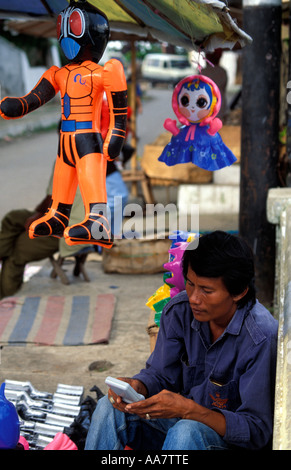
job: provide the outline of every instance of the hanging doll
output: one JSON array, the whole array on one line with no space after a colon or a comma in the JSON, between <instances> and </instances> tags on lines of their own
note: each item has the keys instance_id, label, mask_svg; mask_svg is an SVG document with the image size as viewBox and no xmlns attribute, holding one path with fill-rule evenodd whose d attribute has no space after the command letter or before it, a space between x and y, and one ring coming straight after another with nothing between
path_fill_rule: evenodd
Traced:
<instances>
[{"instance_id":1,"label":"hanging doll","mask_svg":"<svg viewBox=\"0 0 291 470\"><path fill-rule=\"evenodd\" d=\"M25 96L20 98L5 97L0 103L0 115L6 119L19 118L48 102L60 91L62 108L62 117L58 152L54 174L52 197L52 204L45 215L31 224L29 228L29 238L45 236L64 237L67 244L71 245L88 243L108 247L112 247L112 236L106 214L106 172L107 160L112 160L119 155L125 138L127 115L127 86L123 68L121 62L112 58L103 67L97 64L102 56L109 38L109 27L105 14L83 0L77 2L71 1L69 6L59 14L57 22L57 35L61 47L70 63L60 68L53 66L45 72L33 90ZM79 223L69 227L68 222L77 186L79 185L85 208L85 219ZM104 91L108 101L110 117L109 128L104 143L101 134L101 111Z\"/></svg>"},{"instance_id":2,"label":"hanging doll","mask_svg":"<svg viewBox=\"0 0 291 470\"><path fill-rule=\"evenodd\" d=\"M167 118L163 126L173 134L171 141L167 144L158 160L165 163L170 166L182 163L187 163L191 162L201 168L212 171L217 170L230 165L236 161L236 158L230 150L223 142L218 132L222 126L221 120L215 117L219 112L221 104L221 97L220 92L217 86L212 80L205 76L201 75L193 75L185 78L178 83L174 90L172 98L172 107L182 126L181 129L177 127L176 121Z\"/></svg>"}]
</instances>

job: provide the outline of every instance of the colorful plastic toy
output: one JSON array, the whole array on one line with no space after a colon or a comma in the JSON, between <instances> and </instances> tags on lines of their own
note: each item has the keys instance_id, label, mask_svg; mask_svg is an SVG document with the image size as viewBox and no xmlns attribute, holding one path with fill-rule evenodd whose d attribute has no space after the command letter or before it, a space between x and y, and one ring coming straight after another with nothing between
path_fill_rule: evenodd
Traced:
<instances>
[{"instance_id":1,"label":"colorful plastic toy","mask_svg":"<svg viewBox=\"0 0 291 470\"><path fill-rule=\"evenodd\" d=\"M20 424L17 412L15 406L11 402L6 399L5 394L5 383L2 383L0 390L0 449L14 449L18 443L20 434Z\"/></svg>"},{"instance_id":2,"label":"colorful plastic toy","mask_svg":"<svg viewBox=\"0 0 291 470\"><path fill-rule=\"evenodd\" d=\"M78 449L74 442L65 434L61 432L58 432L55 436L53 440L44 448L45 451L52 450L68 450L66 451L78 450Z\"/></svg>"},{"instance_id":3,"label":"colorful plastic toy","mask_svg":"<svg viewBox=\"0 0 291 470\"><path fill-rule=\"evenodd\" d=\"M30 238L47 236L64 237L67 245L84 244L95 244L107 247L112 247L112 238L106 212L106 172L107 160L112 160L119 155L125 139L127 115L127 86L122 63L115 59L109 60L103 67L98 64L109 39L109 25L105 14L83 0L77 2L71 1L69 6L59 15L57 22L57 33L60 46L70 62L61 68L53 66L45 72L33 90L24 97L16 98L6 97L0 103L0 113L3 118L8 119L20 118L51 100L60 91L62 106L62 118L58 153L55 167L51 206L45 216L33 222L29 229ZM85 220L68 228L69 217L77 186L79 185L85 208ZM104 91L108 100L110 118L109 127L104 143L101 134L101 110Z\"/></svg>"},{"instance_id":4,"label":"colorful plastic toy","mask_svg":"<svg viewBox=\"0 0 291 470\"><path fill-rule=\"evenodd\" d=\"M147 306L153 310L155 310L155 305L162 300L166 299L164 298L170 299L170 291L171 289L169 285L165 283L160 287L156 290L156 291L148 300L146 304L146 306Z\"/></svg>"},{"instance_id":5,"label":"colorful plastic toy","mask_svg":"<svg viewBox=\"0 0 291 470\"><path fill-rule=\"evenodd\" d=\"M169 249L169 254L173 255L173 259L163 265L166 270L171 272L172 276L170 276L166 279L166 283L170 284L172 287L170 290L170 296L173 297L178 293L185 289L185 282L181 267L181 263L184 252L190 242L180 242L175 244L175 246Z\"/></svg>"},{"instance_id":6,"label":"colorful plastic toy","mask_svg":"<svg viewBox=\"0 0 291 470\"><path fill-rule=\"evenodd\" d=\"M154 322L159 326L161 314L166 304L176 295L180 292L185 289L185 281L183 276L181 262L182 262L183 254L190 242L199 237L199 234L179 231L171 234L169 238L173 240L170 249L168 250L169 254L169 261L164 264L164 268L168 271L164 273L163 278L164 283L148 300L146 304L151 310L155 311Z\"/></svg>"},{"instance_id":7,"label":"colorful plastic toy","mask_svg":"<svg viewBox=\"0 0 291 470\"><path fill-rule=\"evenodd\" d=\"M212 80L205 76L201 75L194 75L185 78L178 83L174 90L172 98L172 107L182 127L178 129L176 121L169 118L165 120L164 127L173 134L171 140L165 147L158 160L169 166L178 164L191 162L201 168L211 171L217 170L234 163L236 158L231 151L223 142L218 132L222 128L222 123L220 119L216 117L220 109L221 103L221 97L220 92L217 86Z\"/></svg>"}]
</instances>

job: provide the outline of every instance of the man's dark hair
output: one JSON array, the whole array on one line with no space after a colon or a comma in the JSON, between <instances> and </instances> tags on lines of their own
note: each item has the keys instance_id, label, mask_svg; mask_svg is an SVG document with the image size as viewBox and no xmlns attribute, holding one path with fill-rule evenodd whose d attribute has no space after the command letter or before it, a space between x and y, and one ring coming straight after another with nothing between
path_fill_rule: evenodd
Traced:
<instances>
[{"instance_id":1,"label":"man's dark hair","mask_svg":"<svg viewBox=\"0 0 291 470\"><path fill-rule=\"evenodd\" d=\"M182 263L183 275L186 280L189 266L197 276L213 278L221 277L226 288L231 295L235 296L241 294L248 286L248 291L244 297L237 302L237 307L243 307L250 301L255 304L256 298L256 294L254 282L255 273L254 264L254 260L252 251L245 241L240 237L221 231L215 231L201 236L196 249L197 241L190 243L184 253Z\"/></svg>"}]
</instances>

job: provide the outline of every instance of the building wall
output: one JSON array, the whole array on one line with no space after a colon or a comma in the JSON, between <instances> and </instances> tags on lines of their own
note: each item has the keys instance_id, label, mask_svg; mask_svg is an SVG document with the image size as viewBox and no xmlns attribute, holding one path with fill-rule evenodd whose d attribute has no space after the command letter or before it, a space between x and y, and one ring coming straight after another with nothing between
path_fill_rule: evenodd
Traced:
<instances>
[{"instance_id":1,"label":"building wall","mask_svg":"<svg viewBox=\"0 0 291 470\"><path fill-rule=\"evenodd\" d=\"M47 63L42 66L32 67L30 65L26 53L5 39L0 36L0 74L1 96L2 98L8 95L11 96L22 96L26 94L34 87L44 71L52 65L60 66L60 58L58 49L56 45L52 45L49 51L47 59Z\"/></svg>"},{"instance_id":2,"label":"building wall","mask_svg":"<svg viewBox=\"0 0 291 470\"><path fill-rule=\"evenodd\" d=\"M20 96L24 94L24 82L22 72L22 64L24 52L20 50L4 38L0 37L0 74L1 96L2 99L4 96L11 95Z\"/></svg>"}]
</instances>

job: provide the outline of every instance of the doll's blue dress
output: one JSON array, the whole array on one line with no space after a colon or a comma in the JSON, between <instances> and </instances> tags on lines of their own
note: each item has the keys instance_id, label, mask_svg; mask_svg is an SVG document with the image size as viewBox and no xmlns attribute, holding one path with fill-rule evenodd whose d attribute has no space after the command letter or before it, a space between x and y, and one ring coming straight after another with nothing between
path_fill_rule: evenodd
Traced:
<instances>
[{"instance_id":1,"label":"doll's blue dress","mask_svg":"<svg viewBox=\"0 0 291 470\"><path fill-rule=\"evenodd\" d=\"M224 143L218 132L212 136L207 133L208 126L191 125L189 126L182 126L178 134L172 136L171 140L165 147L158 160L165 163L168 166L173 166L177 164L188 163L192 163L203 169L211 171L217 170L233 164L237 159L228 147Z\"/></svg>"}]
</instances>

